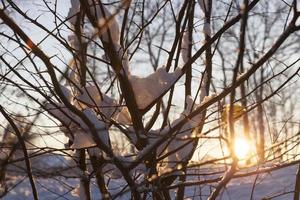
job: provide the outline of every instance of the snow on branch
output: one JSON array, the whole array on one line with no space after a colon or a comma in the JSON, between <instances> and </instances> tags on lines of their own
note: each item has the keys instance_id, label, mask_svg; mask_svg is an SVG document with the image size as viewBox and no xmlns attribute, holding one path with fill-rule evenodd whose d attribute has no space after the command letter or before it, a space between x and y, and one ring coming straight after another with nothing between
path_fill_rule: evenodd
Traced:
<instances>
[{"instance_id":1,"label":"snow on branch","mask_svg":"<svg viewBox=\"0 0 300 200\"><path fill-rule=\"evenodd\" d=\"M209 4L209 0L198 0L198 3L201 9L204 14L208 11ZM211 36L211 27L210 23L205 22L203 25L203 33L209 36Z\"/></svg>"},{"instance_id":2,"label":"snow on branch","mask_svg":"<svg viewBox=\"0 0 300 200\"><path fill-rule=\"evenodd\" d=\"M132 75L129 76L129 79L132 85L137 103L139 109L144 109L148 106L156 99L173 85L181 74L181 69L177 68L174 72L170 73L168 73L164 67L163 68L159 68L158 70L144 78Z\"/></svg>"},{"instance_id":3,"label":"snow on branch","mask_svg":"<svg viewBox=\"0 0 300 200\"><path fill-rule=\"evenodd\" d=\"M211 27L210 23L205 22L203 26L203 33L209 36L211 36Z\"/></svg>"},{"instance_id":4,"label":"snow on branch","mask_svg":"<svg viewBox=\"0 0 300 200\"><path fill-rule=\"evenodd\" d=\"M182 59L184 63L187 63L188 59L188 51L189 43L190 45L191 41L189 41L189 34L187 30L186 33L185 31L182 38L181 53Z\"/></svg>"},{"instance_id":5,"label":"snow on branch","mask_svg":"<svg viewBox=\"0 0 300 200\"><path fill-rule=\"evenodd\" d=\"M204 13L207 11L208 5L209 4L209 0L198 0L198 4L199 4L201 9L203 12Z\"/></svg>"},{"instance_id":6,"label":"snow on branch","mask_svg":"<svg viewBox=\"0 0 300 200\"><path fill-rule=\"evenodd\" d=\"M75 149L92 147L96 145L96 144L92 138L92 135L89 128L85 122L83 121L71 111L63 104L55 102L51 103L47 103L45 106L48 112L62 123L66 127L61 129L69 138L74 144L70 147ZM101 139L103 143L109 146L109 138L108 129L105 123L98 118L96 112L91 108L83 108L77 104L69 89L63 86L59 86L62 88L63 93L68 100L80 109L82 109L82 111L86 116L94 125L98 134L99 138ZM72 135L69 134L70 130Z\"/></svg>"},{"instance_id":7,"label":"snow on branch","mask_svg":"<svg viewBox=\"0 0 300 200\"><path fill-rule=\"evenodd\" d=\"M181 74L179 68L172 73L166 72L165 68L160 68L160 69L144 78L137 76L131 74L129 68L129 60L126 52L121 46L119 42L120 32L118 24L115 18L115 14L111 14L105 6L97 4L95 9L90 9L90 13L97 18L98 22L98 30L96 30L104 42L112 43L119 58L122 63L122 67L124 71L121 71L121 74L126 75L133 88L134 95L139 109L144 109L160 96L173 85ZM72 67L71 79L77 82L76 74L73 73L76 72L75 67ZM71 8L69 14L69 15L74 13L74 8ZM109 100L103 95L104 101ZM75 3L72 5L77 6L77 4ZM91 6L91 0L89 2ZM96 101L96 102L100 103L100 101ZM94 103L90 104L94 106ZM109 56L104 56L107 58Z\"/></svg>"},{"instance_id":8,"label":"snow on branch","mask_svg":"<svg viewBox=\"0 0 300 200\"><path fill-rule=\"evenodd\" d=\"M119 106L116 100L110 97L105 94L101 94L99 89L94 85L93 85L82 88L82 93L75 97L75 99L79 101L80 103L93 108L98 108L105 117L107 119L113 118L114 119L118 122L125 125L129 125L132 123L131 119L130 114L127 107L125 106Z\"/></svg>"},{"instance_id":9,"label":"snow on branch","mask_svg":"<svg viewBox=\"0 0 300 200\"><path fill-rule=\"evenodd\" d=\"M68 22L69 21L73 26L75 26L76 20L76 15L79 11L80 9L80 4L79 0L71 0L71 6L68 13L67 18L69 18Z\"/></svg>"},{"instance_id":10,"label":"snow on branch","mask_svg":"<svg viewBox=\"0 0 300 200\"><path fill-rule=\"evenodd\" d=\"M186 140L182 140L181 138L192 138L193 134L194 128L196 128L201 120L202 116L202 113L199 113L199 114L190 119L188 119L188 122L184 125L183 125L181 129L177 131L171 141L166 141L167 147L163 152L160 152L159 153L160 149L158 151L158 156L160 154L162 155L170 153L170 154L167 158L167 166L164 166L161 170L160 168L160 173L164 173L169 171L170 168L174 168L179 162L179 164L186 161L185 159L188 158L191 153L193 149L193 145L190 144L185 146ZM181 121L194 110L196 109L198 105L196 104L191 96L187 96L186 99L187 105L186 109L182 112L180 117L178 119L174 120L170 126L170 127L174 127L176 125ZM166 146L164 144L160 146L162 147ZM181 146L183 147L178 149L178 147L182 147Z\"/></svg>"},{"instance_id":11,"label":"snow on branch","mask_svg":"<svg viewBox=\"0 0 300 200\"><path fill-rule=\"evenodd\" d=\"M95 7L94 4L97 1L88 0L88 4L91 6L90 10L91 14L97 18L98 24L98 29L99 27L98 33L103 39L104 41L109 42L109 33L111 38L114 43L118 44L119 42L119 34L120 36L119 26L115 18L115 16L110 13L105 6L101 6L97 2ZM74 26L75 26L76 20L76 15L80 10L80 4L79 0L71 0L71 6L68 13L69 22Z\"/></svg>"},{"instance_id":12,"label":"snow on branch","mask_svg":"<svg viewBox=\"0 0 300 200\"><path fill-rule=\"evenodd\" d=\"M169 172L170 168L174 168L178 163L178 167L179 166L188 159L193 150L193 145L186 145L187 140L181 140L187 138L193 138L193 131L199 124L202 120L202 111L187 120L187 116L194 111L198 109L202 105L206 102L218 95L214 94L208 97L205 89L205 84L207 81L207 73L205 72L202 79L201 83L200 94L200 104L196 104L191 96L186 96L186 101L187 105L185 110L181 113L180 117L172 122L170 126L166 126L163 130L157 130L148 132L152 138L149 143L135 158L136 162L142 159L148 154L155 149L157 149L157 155L162 157L166 157L167 165L163 166L158 166L158 170L160 174L164 174ZM170 132L172 129L182 123L183 121L184 123L179 130L174 131ZM133 163L130 167L136 166Z\"/></svg>"}]
</instances>

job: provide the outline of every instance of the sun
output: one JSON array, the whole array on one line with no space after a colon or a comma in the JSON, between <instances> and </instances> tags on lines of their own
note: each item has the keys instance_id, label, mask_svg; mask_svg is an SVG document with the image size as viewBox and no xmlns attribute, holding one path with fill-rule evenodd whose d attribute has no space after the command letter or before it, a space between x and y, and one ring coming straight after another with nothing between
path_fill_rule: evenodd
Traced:
<instances>
[{"instance_id":1,"label":"sun","mask_svg":"<svg viewBox=\"0 0 300 200\"><path fill-rule=\"evenodd\" d=\"M251 147L250 142L249 142L244 138L236 138L234 144L234 152L236 156L239 160L243 160L249 158L251 151Z\"/></svg>"}]
</instances>

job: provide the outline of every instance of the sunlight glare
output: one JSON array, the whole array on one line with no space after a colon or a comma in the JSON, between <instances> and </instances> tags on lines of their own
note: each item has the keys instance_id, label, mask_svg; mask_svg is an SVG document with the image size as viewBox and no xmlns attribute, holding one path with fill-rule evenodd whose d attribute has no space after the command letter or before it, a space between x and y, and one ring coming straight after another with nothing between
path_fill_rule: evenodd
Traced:
<instances>
[{"instance_id":1,"label":"sunlight glare","mask_svg":"<svg viewBox=\"0 0 300 200\"><path fill-rule=\"evenodd\" d=\"M237 138L234 143L234 151L238 159L245 159L249 156L250 152L250 143L244 138Z\"/></svg>"}]
</instances>

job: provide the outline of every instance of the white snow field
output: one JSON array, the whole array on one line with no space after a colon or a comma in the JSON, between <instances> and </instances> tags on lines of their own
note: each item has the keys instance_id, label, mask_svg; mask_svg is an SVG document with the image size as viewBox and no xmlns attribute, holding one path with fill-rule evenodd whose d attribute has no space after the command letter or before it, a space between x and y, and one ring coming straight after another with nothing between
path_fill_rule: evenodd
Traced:
<instances>
[{"instance_id":1,"label":"white snow field","mask_svg":"<svg viewBox=\"0 0 300 200\"><path fill-rule=\"evenodd\" d=\"M227 186L222 192L218 198L220 200L250 200L252 195L253 200L264 200L268 199L285 200L293 199L293 193L298 166L298 164L290 166L267 173L232 179ZM37 173L41 166L49 172L49 177L44 176L36 178L35 181L40 200L59 200L68 199L72 200L79 199L79 179L79 175L75 168L64 171L62 167L71 167L66 164L60 164L64 163L60 158L48 157L47 160L43 158L44 164L35 168L35 173ZM7 183L9 191L7 195L2 198L4 200L31 200L33 198L29 181L26 175L15 175L9 174ZM207 199L210 193L214 188L215 183L211 183L206 185L195 185L187 187L186 186L185 199ZM126 184L119 179L109 179L109 189L112 195L116 195L123 189ZM222 175L224 173L215 173L215 175L205 175L205 178L200 176L190 176L187 181L202 181L216 178ZM101 199L95 180L91 180L92 199ZM197 170L199 174L203 174L208 173L222 171L223 169L202 168ZM130 192L125 192L121 195L116 197L116 199L130 199ZM236 174L241 174L256 170L256 167L241 170ZM175 191L172 193L172 200L176 195ZM50 166L46 164L44 163L53 163ZM61 176L54 175L59 173ZM172 184L179 184L176 182ZM148 199L151 199L150 195Z\"/></svg>"}]
</instances>

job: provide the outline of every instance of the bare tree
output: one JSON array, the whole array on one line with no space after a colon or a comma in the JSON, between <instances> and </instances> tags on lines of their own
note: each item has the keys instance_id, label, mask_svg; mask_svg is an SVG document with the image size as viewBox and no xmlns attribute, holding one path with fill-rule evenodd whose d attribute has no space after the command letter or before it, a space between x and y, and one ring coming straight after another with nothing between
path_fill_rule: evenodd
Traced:
<instances>
[{"instance_id":1,"label":"bare tree","mask_svg":"<svg viewBox=\"0 0 300 200\"><path fill-rule=\"evenodd\" d=\"M2 0L0 10L0 85L1 89L0 110L4 119L3 132L9 130L16 140L12 145L3 136L2 149L10 144L10 154L20 147L24 155L20 158L6 156L1 165L0 181L5 189L4 195L9 194L6 169L16 162L25 161L24 173L28 176L34 199L44 199L39 193L40 187L36 180L43 177L74 178L78 183L69 187L63 195L53 191L59 198L71 193L81 199L92 199L94 194L104 199L183 199L191 196L196 199L207 198L211 200L220 198L228 183L233 179L270 172L300 163L298 157L290 152L298 153L299 116L294 111L300 108L296 96L299 84L299 30L297 1L284 1L278 0L274 3L266 0L217 1L207 0L158 0L152 1L138 0L104 1L98 0L44 1L31 1L31 5L11 0ZM35 169L38 159L53 154L62 157L69 164L56 170ZM39 144L21 134L31 135L44 140L56 140L51 147ZM242 137L251 148L242 158L239 154L245 147L236 145ZM299 195L299 181L296 181L293 192L296 200ZM191 194L189 187L199 187L198 193ZM254 180L251 198L257 185ZM69 140L61 142L62 135ZM206 169L206 173L201 172L200 167ZM215 145L214 150L206 150Z\"/></svg>"}]
</instances>

